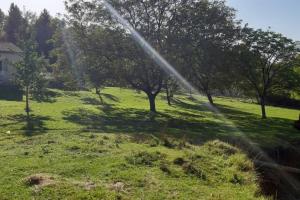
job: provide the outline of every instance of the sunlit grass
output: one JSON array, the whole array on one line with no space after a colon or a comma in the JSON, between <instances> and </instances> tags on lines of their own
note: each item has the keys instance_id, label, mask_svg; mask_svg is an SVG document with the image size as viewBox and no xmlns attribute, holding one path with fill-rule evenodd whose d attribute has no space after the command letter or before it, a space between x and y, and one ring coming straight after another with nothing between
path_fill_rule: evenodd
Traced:
<instances>
[{"instance_id":1,"label":"sunlit grass","mask_svg":"<svg viewBox=\"0 0 300 200\"><path fill-rule=\"evenodd\" d=\"M100 105L96 95L91 91L73 92L66 92L55 90L47 102L31 101L33 130L28 130L25 121L24 102L0 101L1 106L0 157L0 196L9 199L50 199L61 199L65 198L74 199L136 199L140 198L151 199L259 199L259 191L253 164L240 150L218 140L228 140L234 137L240 137L239 133L233 133L217 116L204 106L206 99L202 97L191 99L185 95L176 95L172 106L168 106L164 96L157 97L157 107L158 113L154 115L148 113L148 101L145 95L128 89L112 88L107 88L103 90L105 105ZM261 121L260 114L260 107L255 104L246 103L228 98L216 98L216 105L227 118L233 121L236 125L246 136L262 147L273 147L279 145L287 145L295 139L299 139L299 132L293 129L292 123L298 116L298 110L271 107L267 108L269 119ZM146 155L158 152L163 155L163 159L158 159L149 166L128 162L127 158L136 155ZM53 178L54 183L47 186L28 186L25 179L34 174L45 174ZM188 164L181 166L172 162L178 158L183 158ZM119 182L124 183L122 190L118 192L114 185ZM199 144L201 146L194 146L189 143Z\"/></svg>"}]
</instances>

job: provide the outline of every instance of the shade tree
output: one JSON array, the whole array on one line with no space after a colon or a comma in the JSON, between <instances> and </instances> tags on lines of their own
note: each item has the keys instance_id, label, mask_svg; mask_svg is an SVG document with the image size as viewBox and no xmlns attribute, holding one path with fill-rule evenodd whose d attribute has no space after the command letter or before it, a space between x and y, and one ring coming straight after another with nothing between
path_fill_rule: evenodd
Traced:
<instances>
[{"instance_id":1,"label":"shade tree","mask_svg":"<svg viewBox=\"0 0 300 200\"><path fill-rule=\"evenodd\" d=\"M242 75L247 82L248 86L254 91L261 106L261 112L262 118L267 118L265 106L266 104L266 98L273 89L273 91L278 87L282 87L282 82L285 82L287 77L285 76L288 71L292 70L296 56L296 50L294 42L280 34L270 30L264 31L260 29L256 30L246 27L242 31L243 35L239 45L236 46L235 50L237 54L233 57L237 60L236 66L239 74Z\"/></svg>"}]
</instances>

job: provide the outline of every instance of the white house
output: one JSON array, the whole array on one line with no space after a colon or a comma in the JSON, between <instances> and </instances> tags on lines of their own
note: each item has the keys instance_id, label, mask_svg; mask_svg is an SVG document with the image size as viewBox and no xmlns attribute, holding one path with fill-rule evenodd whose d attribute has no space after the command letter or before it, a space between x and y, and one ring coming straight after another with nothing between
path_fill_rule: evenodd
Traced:
<instances>
[{"instance_id":1,"label":"white house","mask_svg":"<svg viewBox=\"0 0 300 200\"><path fill-rule=\"evenodd\" d=\"M15 70L14 64L22 59L22 53L23 53L21 49L15 45L11 43L7 42L0 42L0 85L8 84L13 82L14 78Z\"/></svg>"}]
</instances>

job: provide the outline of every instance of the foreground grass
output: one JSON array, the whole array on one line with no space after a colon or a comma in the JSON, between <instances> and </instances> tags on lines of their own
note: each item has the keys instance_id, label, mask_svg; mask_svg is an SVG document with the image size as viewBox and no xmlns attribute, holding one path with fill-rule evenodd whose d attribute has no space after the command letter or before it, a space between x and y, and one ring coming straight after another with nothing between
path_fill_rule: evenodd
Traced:
<instances>
[{"instance_id":1,"label":"foreground grass","mask_svg":"<svg viewBox=\"0 0 300 200\"><path fill-rule=\"evenodd\" d=\"M168 106L163 96L158 97L157 102L158 115L151 115L148 111L148 102L144 95L131 90L115 88L106 88L103 93L106 105L100 105L96 95L91 92L68 92L56 91L44 102L32 101L32 124L28 127L25 122L24 102L0 101L0 149L0 178L0 199L141 199L261 199L256 175L251 162L240 150L218 140L228 140L241 137L247 138L255 145L271 148L280 145L291 145L295 142L299 141L300 135L292 126L293 120L298 118L298 111L294 110L272 107L267 108L269 119L261 121L259 106L230 99L220 98L216 99L216 105L226 118L233 122L239 131L219 114L211 112L205 105L205 100L200 97L194 99L184 96L177 96L172 106ZM200 144L197 146L189 145L191 143Z\"/></svg>"},{"instance_id":2,"label":"foreground grass","mask_svg":"<svg viewBox=\"0 0 300 200\"><path fill-rule=\"evenodd\" d=\"M251 162L237 149L219 141L210 142L200 147L193 146L182 143L176 143L169 141L167 146L165 141L161 141L154 137L148 137L140 135L132 136L96 133L81 133L70 131L51 131L46 134L29 137L18 134L1 134L0 173L0 199L128 199L263 199L259 194L256 176ZM41 182L34 182L31 177L39 177Z\"/></svg>"}]
</instances>

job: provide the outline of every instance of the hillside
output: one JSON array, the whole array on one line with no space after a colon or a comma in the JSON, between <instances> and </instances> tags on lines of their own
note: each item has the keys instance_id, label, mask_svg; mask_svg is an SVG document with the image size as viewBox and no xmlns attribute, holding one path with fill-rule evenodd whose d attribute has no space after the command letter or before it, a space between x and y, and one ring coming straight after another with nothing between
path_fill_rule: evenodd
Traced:
<instances>
[{"instance_id":1,"label":"hillside","mask_svg":"<svg viewBox=\"0 0 300 200\"><path fill-rule=\"evenodd\" d=\"M223 121L219 114L212 113L205 105L203 97L192 98L182 95L177 97L172 107L168 106L163 96L157 98L157 108L159 113L155 116L148 113L148 102L144 95L127 89L113 88L108 88L103 91L105 105L100 105L94 93L88 91L80 92L66 92L55 90L42 102L32 101L33 122L28 128L25 123L24 102L0 101L1 106L0 159L0 195L1 199L123 199L264 199L261 195L258 182L258 175L255 171L253 164L241 150L221 141L225 141L240 137L249 139L253 145L270 148L300 139L299 133L291 127L292 122L299 114L297 110L268 107L269 119L261 121L259 108L256 104L245 103L231 99L219 98L215 101L217 106L227 118L233 121L240 131L236 131L232 124Z\"/></svg>"}]
</instances>

